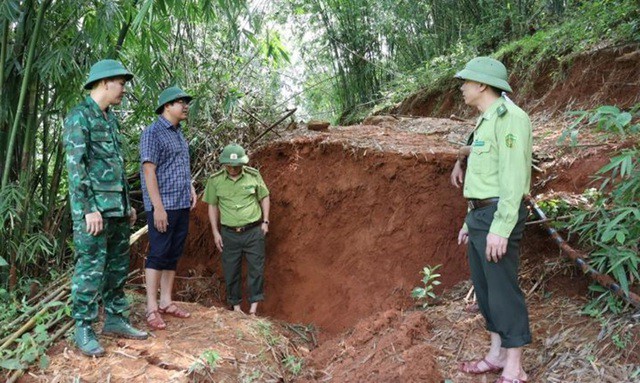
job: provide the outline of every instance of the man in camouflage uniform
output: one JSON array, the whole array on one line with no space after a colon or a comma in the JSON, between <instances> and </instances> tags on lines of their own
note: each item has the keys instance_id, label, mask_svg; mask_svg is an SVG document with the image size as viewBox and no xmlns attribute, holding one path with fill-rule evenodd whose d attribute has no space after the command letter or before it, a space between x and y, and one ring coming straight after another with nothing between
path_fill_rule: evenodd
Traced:
<instances>
[{"instance_id":1,"label":"man in camouflage uniform","mask_svg":"<svg viewBox=\"0 0 640 383\"><path fill-rule=\"evenodd\" d=\"M136 211L130 206L120 138L118 133L119 123L110 106L120 104L125 90L125 83L134 76L120 62L113 60L104 60L93 65L84 87L90 90L90 95L70 111L64 123L64 138L69 179L69 190L73 222L76 259L75 271L72 280L72 315L76 322L74 341L82 353L89 356L101 356L105 353L92 328L92 323L97 318L99 296L103 300L107 314L102 333L133 339L147 339L147 333L133 328L125 314L129 306L123 290L129 268L129 248L130 226L136 219Z\"/></svg>"}]
</instances>

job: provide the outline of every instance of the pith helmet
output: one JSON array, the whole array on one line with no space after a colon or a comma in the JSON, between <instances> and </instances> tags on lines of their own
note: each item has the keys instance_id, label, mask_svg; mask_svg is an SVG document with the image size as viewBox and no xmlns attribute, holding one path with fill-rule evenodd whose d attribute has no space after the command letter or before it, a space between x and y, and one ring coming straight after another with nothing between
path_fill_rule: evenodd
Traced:
<instances>
[{"instance_id":1,"label":"pith helmet","mask_svg":"<svg viewBox=\"0 0 640 383\"><path fill-rule=\"evenodd\" d=\"M219 158L219 162L222 164L227 164L233 166L243 165L248 163L249 159L241 145L235 144L228 144L223 150Z\"/></svg>"},{"instance_id":2,"label":"pith helmet","mask_svg":"<svg viewBox=\"0 0 640 383\"><path fill-rule=\"evenodd\" d=\"M89 75L84 85L84 89L91 89L94 82L102 79L120 76L124 77L128 81L133 78L133 74L128 71L123 65L122 63L116 60L106 59L108 60L102 60L96 63L91 67Z\"/></svg>"},{"instance_id":3,"label":"pith helmet","mask_svg":"<svg viewBox=\"0 0 640 383\"><path fill-rule=\"evenodd\" d=\"M489 85L508 92L513 92L508 82L507 68L499 61L489 57L478 57L471 60L466 64L464 69L456 73L455 78L473 81Z\"/></svg>"},{"instance_id":4,"label":"pith helmet","mask_svg":"<svg viewBox=\"0 0 640 383\"><path fill-rule=\"evenodd\" d=\"M193 98L177 86L174 86L167 88L161 92L158 99L158 103L156 109L156 114L160 114L163 112L163 108L165 104L176 100L182 99L186 99L187 102L190 102Z\"/></svg>"}]
</instances>

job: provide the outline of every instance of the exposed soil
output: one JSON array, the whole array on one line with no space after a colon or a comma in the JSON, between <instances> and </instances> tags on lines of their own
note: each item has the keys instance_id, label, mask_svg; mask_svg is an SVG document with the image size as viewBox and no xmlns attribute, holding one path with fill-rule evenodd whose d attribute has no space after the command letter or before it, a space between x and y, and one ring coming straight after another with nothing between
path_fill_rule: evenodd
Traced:
<instances>
[{"instance_id":1,"label":"exposed soil","mask_svg":"<svg viewBox=\"0 0 640 383\"><path fill-rule=\"evenodd\" d=\"M166 331L154 331L151 337L144 341L99 337L107 352L106 357L95 359L87 358L80 353L69 339L59 342L47 352L52 362L45 372L33 372L22 378L21 382L72 382L74 377L81 377L82 382L205 382L276 381L288 380L292 374L284 368L281 361L288 357L299 358L303 356L289 340L292 336L280 326L267 321L217 308L207 308L198 304L181 303L183 307L190 311L192 315L189 319L178 319L165 316L168 327ZM144 304L137 298L132 307L132 323L140 328L145 328L143 316ZM212 366L206 359L207 352L216 355L216 361ZM102 326L94 325L97 332Z\"/></svg>"},{"instance_id":2,"label":"exposed soil","mask_svg":"<svg viewBox=\"0 0 640 383\"><path fill-rule=\"evenodd\" d=\"M257 318L227 311L219 254L214 247L205 204L200 202L193 212L187 246L177 270L177 299L200 303L186 304L194 316L186 320L169 319L169 329L146 341L105 341L109 356L95 361L83 357L65 339L50 350L51 366L44 371L32 372L21 381L68 381L72 375L89 382L273 381L392 382L491 382L498 376L471 377L456 371L457 362L482 356L488 343L481 316L463 311L470 285L464 247L458 246L455 240L467 208L460 191L449 184L449 174L455 158L456 145L473 126L473 122L431 118L369 119L370 126L332 127L322 133L298 129L251 152L251 165L259 167L272 195L271 231L268 235L265 291L266 299ZM529 304L534 341L525 352L525 366L532 382L562 381L581 382L628 382L638 363L640 327L627 318L606 325L580 314L590 281L560 256L558 248L538 226L528 226L523 242L521 282ZM630 143L596 141L577 149L558 150L555 143L567 120L547 114L535 115L536 153L540 159L534 178L534 194L555 192L580 193L590 185L591 175L608 161L609 154ZM546 83L542 79L533 88L538 100L522 99L524 105L553 112L573 102L589 104L595 94L616 101L609 86L582 90L581 85L591 71L612 81L626 74L630 83L639 81L636 73L631 74L626 57L630 47L606 54L600 51L576 58L574 67L566 69L567 81L541 92ZM453 90L435 97L416 95L401 106L401 114L469 115L460 105ZM422 266L442 264L438 298L426 311L418 308L409 293L419 283ZM191 371L206 350L215 351L220 358L215 368ZM143 239L132 248L132 268L141 268L148 245ZM133 322L143 327L144 297L134 294ZM628 95L625 102L637 102L638 93ZM544 70L555 70L551 63Z\"/></svg>"},{"instance_id":3,"label":"exposed soil","mask_svg":"<svg viewBox=\"0 0 640 383\"><path fill-rule=\"evenodd\" d=\"M602 105L616 105L622 108L628 108L640 102L640 73L637 69L640 65L640 46L634 44L621 47L600 48L577 55L570 60L561 62L554 58L542 62L529 73L510 73L510 80L514 93L510 97L525 109L533 113L554 113L568 110L587 109ZM445 87L444 91L420 91L404 100L398 107L390 112L402 115L447 117L452 114L466 116L475 113L464 106L458 89L459 83L453 79ZM504 63L511 68L508 58Z\"/></svg>"}]
</instances>

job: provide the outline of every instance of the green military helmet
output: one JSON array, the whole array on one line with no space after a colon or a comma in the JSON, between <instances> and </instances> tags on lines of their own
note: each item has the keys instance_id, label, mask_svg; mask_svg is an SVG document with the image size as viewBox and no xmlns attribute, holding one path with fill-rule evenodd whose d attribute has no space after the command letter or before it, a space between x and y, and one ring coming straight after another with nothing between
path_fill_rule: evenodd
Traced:
<instances>
[{"instance_id":1,"label":"green military helmet","mask_svg":"<svg viewBox=\"0 0 640 383\"><path fill-rule=\"evenodd\" d=\"M488 57L478 57L471 60L466 64L464 69L456 73L455 78L473 81L489 85L507 92L513 92L508 82L508 76L506 67L498 60Z\"/></svg>"},{"instance_id":2,"label":"green military helmet","mask_svg":"<svg viewBox=\"0 0 640 383\"><path fill-rule=\"evenodd\" d=\"M177 86L173 86L168 88L167 88L161 92L158 99L158 103L156 109L156 114L162 114L164 105L170 102L181 99L186 99L188 103L194 98L189 95Z\"/></svg>"},{"instance_id":3,"label":"green military helmet","mask_svg":"<svg viewBox=\"0 0 640 383\"><path fill-rule=\"evenodd\" d=\"M91 89L94 83L102 79L122 76L128 81L133 78L133 74L126 69L120 61L109 59L103 60L96 63L91 67L89 75L84 85L84 89Z\"/></svg>"},{"instance_id":4,"label":"green military helmet","mask_svg":"<svg viewBox=\"0 0 640 383\"><path fill-rule=\"evenodd\" d=\"M228 144L223 150L219 158L219 162L222 164L225 164L233 166L243 165L248 163L249 159L241 145L235 144Z\"/></svg>"}]
</instances>

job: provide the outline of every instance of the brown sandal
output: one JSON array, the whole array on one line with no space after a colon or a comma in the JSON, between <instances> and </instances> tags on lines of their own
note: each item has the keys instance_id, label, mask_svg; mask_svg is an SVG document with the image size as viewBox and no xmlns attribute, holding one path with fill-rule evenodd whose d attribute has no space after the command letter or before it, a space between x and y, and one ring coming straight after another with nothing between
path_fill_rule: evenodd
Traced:
<instances>
[{"instance_id":1,"label":"brown sandal","mask_svg":"<svg viewBox=\"0 0 640 383\"><path fill-rule=\"evenodd\" d=\"M486 373L499 372L503 370L503 367L497 366L487 361L485 358L474 361L464 362L459 365L459 371L470 374L482 374ZM489 368L485 369L482 369L479 367L480 363L484 363Z\"/></svg>"},{"instance_id":2,"label":"brown sandal","mask_svg":"<svg viewBox=\"0 0 640 383\"><path fill-rule=\"evenodd\" d=\"M172 302L167 306L163 308L158 308L159 313L170 315L179 318L188 318L192 315L190 313L186 311L179 308L176 304ZM175 307L173 311L169 311L167 310L171 307Z\"/></svg>"},{"instance_id":3,"label":"brown sandal","mask_svg":"<svg viewBox=\"0 0 640 383\"><path fill-rule=\"evenodd\" d=\"M163 320L158 310L152 310L154 311L147 312L146 315L146 321L149 327L154 330L162 330L166 329L167 325L166 324ZM153 315L153 319L149 319L151 315Z\"/></svg>"}]
</instances>

